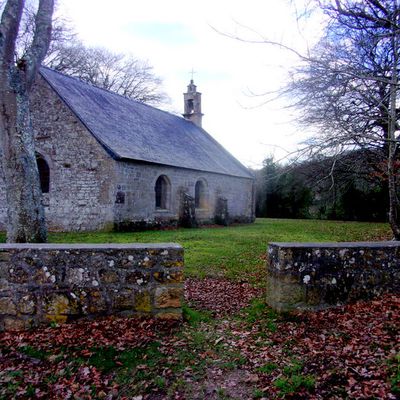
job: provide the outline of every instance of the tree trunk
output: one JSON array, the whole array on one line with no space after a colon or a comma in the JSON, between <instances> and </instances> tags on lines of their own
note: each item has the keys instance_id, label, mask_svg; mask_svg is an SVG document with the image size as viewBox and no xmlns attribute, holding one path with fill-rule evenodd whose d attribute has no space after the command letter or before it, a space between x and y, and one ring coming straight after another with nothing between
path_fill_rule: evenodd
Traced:
<instances>
[{"instance_id":1,"label":"tree trunk","mask_svg":"<svg viewBox=\"0 0 400 400\"><path fill-rule=\"evenodd\" d=\"M15 49L25 0L7 0L4 6L0 24L0 136L1 166L4 179L8 212L7 237L7 242L45 242L47 238L43 207L41 203L41 193L39 175L36 160L34 145L34 138L29 109L29 95L39 67L45 56L50 44L54 0L39 0L38 8L35 18L35 28L33 37L24 59L15 61Z\"/></svg>"},{"instance_id":2,"label":"tree trunk","mask_svg":"<svg viewBox=\"0 0 400 400\"><path fill-rule=\"evenodd\" d=\"M8 217L7 242L46 242L47 236L43 207L41 203L41 194L39 177L34 148L34 139L29 110L29 99L25 84L25 73L16 67L11 67L8 72L1 74L1 91L0 95L1 115L1 128L2 168L5 180L5 188L8 207Z\"/></svg>"},{"instance_id":3,"label":"tree trunk","mask_svg":"<svg viewBox=\"0 0 400 400\"><path fill-rule=\"evenodd\" d=\"M388 178L389 200L389 222L395 239L400 241L399 209L398 211L399 203L397 193L397 183L395 167L396 149L395 129L396 121L396 84L391 84L391 93L389 121L388 138L389 145L388 150L387 170ZM393 79L392 81L397 81L397 79Z\"/></svg>"},{"instance_id":4,"label":"tree trunk","mask_svg":"<svg viewBox=\"0 0 400 400\"><path fill-rule=\"evenodd\" d=\"M390 86L390 99L388 117L388 166L387 170L388 176L389 200L389 222L395 239L400 241L399 204L397 193L397 182L395 167L397 144L397 142L395 134L397 122L397 113L396 104L398 80L398 66L399 62L398 43L398 37L397 20L398 16L395 15L392 24L392 35L393 63L392 74Z\"/></svg>"}]
</instances>

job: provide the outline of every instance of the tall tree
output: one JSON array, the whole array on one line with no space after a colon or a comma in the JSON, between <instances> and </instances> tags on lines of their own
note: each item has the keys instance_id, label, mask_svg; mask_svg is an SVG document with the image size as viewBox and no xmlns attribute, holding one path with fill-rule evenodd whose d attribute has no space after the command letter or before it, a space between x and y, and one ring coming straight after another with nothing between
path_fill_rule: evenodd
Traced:
<instances>
[{"instance_id":1,"label":"tall tree","mask_svg":"<svg viewBox=\"0 0 400 400\"><path fill-rule=\"evenodd\" d=\"M267 217L290 218L306 218L310 216L309 209L312 203L311 191L305 178L305 174L301 171L302 164L286 166L281 165L273 160L273 158L264 159L263 168L256 173L257 196L256 199L256 212L257 216Z\"/></svg>"},{"instance_id":2,"label":"tall tree","mask_svg":"<svg viewBox=\"0 0 400 400\"><path fill-rule=\"evenodd\" d=\"M281 91L289 96L291 104L301 111L298 121L307 127L311 125L317 128L318 134L309 140L306 147L301 153L303 157L322 153L331 156L333 162L328 174L333 177L332 170L338 158L352 154L364 154L362 162L369 162L378 174L383 172L384 178L387 182L389 203L389 221L395 238L400 240L400 211L398 195L399 136L400 52L400 0L306 0L307 6L314 4L325 13L326 23L324 34L317 45L306 53L302 53L284 43L271 40L248 28L241 27L257 37L253 40L234 35L225 35L245 42L262 43L277 46L296 55L300 61L299 65L291 70L291 82ZM308 16L309 8L303 15ZM361 153L353 150L362 149Z\"/></svg>"},{"instance_id":3,"label":"tall tree","mask_svg":"<svg viewBox=\"0 0 400 400\"><path fill-rule=\"evenodd\" d=\"M54 5L54 0L40 0L35 18L35 27L32 40L22 59L15 60L16 43L24 10L25 0L8 0L5 4L1 18L0 27L0 135L1 165L5 183L5 187L8 210L7 241L12 242L45 242L47 235L41 198L40 182L35 153L33 132L29 108L29 97L38 69L46 54L51 40L52 20Z\"/></svg>"},{"instance_id":4,"label":"tall tree","mask_svg":"<svg viewBox=\"0 0 400 400\"><path fill-rule=\"evenodd\" d=\"M317 0L316 2L328 18L325 35L308 55L300 55L301 61L300 65L292 71L292 81L285 90L296 98L294 105L301 110L300 121L305 125L315 125L320 133L308 142L313 151L332 151L336 154L348 154L348 150L361 148L365 157L362 162L373 162L375 168L383 167L388 184L390 209L389 220L395 238L400 240L400 219L396 162L399 157L399 112L398 103L400 91L399 81L400 67L399 59L400 43L400 0ZM376 155L380 155L380 161L376 162Z\"/></svg>"}]
</instances>

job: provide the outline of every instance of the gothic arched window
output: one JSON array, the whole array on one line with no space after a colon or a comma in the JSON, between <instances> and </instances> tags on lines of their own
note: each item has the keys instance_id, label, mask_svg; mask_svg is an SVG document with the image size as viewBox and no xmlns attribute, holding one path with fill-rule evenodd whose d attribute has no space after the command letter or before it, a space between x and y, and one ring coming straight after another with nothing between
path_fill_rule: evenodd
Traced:
<instances>
[{"instance_id":1,"label":"gothic arched window","mask_svg":"<svg viewBox=\"0 0 400 400\"><path fill-rule=\"evenodd\" d=\"M169 180L166 175L162 175L158 177L158 178L155 185L155 200L156 208L159 209L169 209L170 188L170 184Z\"/></svg>"},{"instance_id":2,"label":"gothic arched window","mask_svg":"<svg viewBox=\"0 0 400 400\"><path fill-rule=\"evenodd\" d=\"M42 193L49 193L50 185L50 169L48 164L44 158L40 155L38 154L36 157L37 165L39 173L40 183Z\"/></svg>"},{"instance_id":3,"label":"gothic arched window","mask_svg":"<svg viewBox=\"0 0 400 400\"><path fill-rule=\"evenodd\" d=\"M195 187L195 207L198 208L207 208L207 187L205 181L201 179L196 182Z\"/></svg>"}]
</instances>

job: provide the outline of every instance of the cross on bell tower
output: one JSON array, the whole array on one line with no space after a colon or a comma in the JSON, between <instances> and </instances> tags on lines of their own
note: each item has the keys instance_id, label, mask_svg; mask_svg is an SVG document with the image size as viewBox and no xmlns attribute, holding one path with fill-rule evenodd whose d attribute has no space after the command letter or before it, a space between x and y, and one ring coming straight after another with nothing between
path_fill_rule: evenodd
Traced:
<instances>
[{"instance_id":1,"label":"cross on bell tower","mask_svg":"<svg viewBox=\"0 0 400 400\"><path fill-rule=\"evenodd\" d=\"M197 88L194 83L193 76L194 72L193 69L191 70L192 78L188 86L187 87L187 91L184 95L184 112L183 117L188 120L196 124L197 126L202 127L202 117L203 115L201 111L201 93L197 92Z\"/></svg>"}]
</instances>

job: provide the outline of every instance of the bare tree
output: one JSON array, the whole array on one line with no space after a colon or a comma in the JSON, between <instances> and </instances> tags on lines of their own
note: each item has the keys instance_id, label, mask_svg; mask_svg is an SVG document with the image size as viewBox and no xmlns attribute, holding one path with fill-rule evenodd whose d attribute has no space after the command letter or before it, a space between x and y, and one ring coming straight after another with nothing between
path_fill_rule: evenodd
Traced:
<instances>
[{"instance_id":1,"label":"bare tree","mask_svg":"<svg viewBox=\"0 0 400 400\"><path fill-rule=\"evenodd\" d=\"M121 53L114 53L104 48L94 47L88 47L76 40L67 44L62 41L56 42L45 60L45 64L51 68L68 75L77 77L91 84L114 92L135 100L152 105L158 105L168 101L168 96L161 90L162 80L153 74L153 67L149 63Z\"/></svg>"},{"instance_id":2,"label":"bare tree","mask_svg":"<svg viewBox=\"0 0 400 400\"><path fill-rule=\"evenodd\" d=\"M54 5L54 0L40 0L35 17L35 28L32 40L23 58L16 60L15 56L17 39L24 10L25 0L8 0L5 4L1 17L0 30L0 133L1 165L5 183L6 198L8 208L7 241L12 242L45 242L47 234L45 224L43 207L41 203L41 194L39 177L36 160L33 133L29 109L29 96L39 67L47 52L51 39L52 17Z\"/></svg>"},{"instance_id":3,"label":"bare tree","mask_svg":"<svg viewBox=\"0 0 400 400\"><path fill-rule=\"evenodd\" d=\"M351 149L362 149L365 156L364 163L375 158L378 153L381 157L381 162L375 164L376 169L384 165L389 191L389 221L395 238L400 240L400 221L396 164L399 155L398 150L399 110L397 102L400 94L399 80L400 68L399 58L400 34L400 0L365 0L361 2L353 0L322 0L317 2L329 19L324 37L308 56L301 56L301 64L292 71L292 79L285 91L296 97L295 106L301 110L300 122L305 125L313 125L319 128L319 135L310 140L309 144L314 151L334 149L337 154L346 153Z\"/></svg>"},{"instance_id":4,"label":"bare tree","mask_svg":"<svg viewBox=\"0 0 400 400\"><path fill-rule=\"evenodd\" d=\"M314 126L319 133L308 141L296 157L321 153L328 154L333 161L332 168L329 174L333 179L333 169L338 158L350 154L364 154L363 162L371 162L377 173L383 167L388 186L389 202L389 221L395 238L400 240L400 215L398 195L398 177L397 166L399 158L399 101L400 87L399 83L400 65L399 61L400 41L400 0L309 0L325 13L326 21L325 33L317 45L306 53L302 53L284 43L273 41L246 27L242 27L257 37L253 40L234 35L226 35L245 42L266 44L276 46L297 56L300 63L290 71L290 83L281 90L279 96L288 95L292 106L301 111L297 122L307 127ZM275 98L276 92L268 93L267 102ZM363 152L353 152L359 148Z\"/></svg>"}]
</instances>

